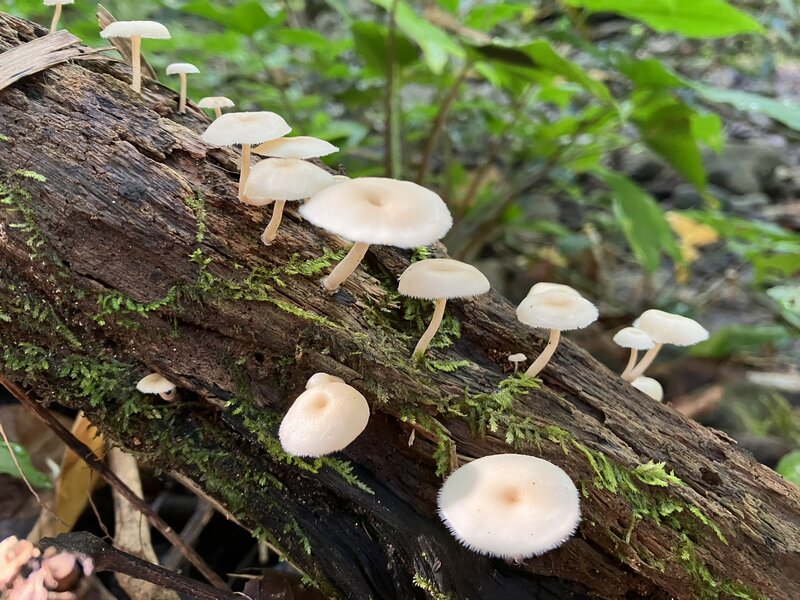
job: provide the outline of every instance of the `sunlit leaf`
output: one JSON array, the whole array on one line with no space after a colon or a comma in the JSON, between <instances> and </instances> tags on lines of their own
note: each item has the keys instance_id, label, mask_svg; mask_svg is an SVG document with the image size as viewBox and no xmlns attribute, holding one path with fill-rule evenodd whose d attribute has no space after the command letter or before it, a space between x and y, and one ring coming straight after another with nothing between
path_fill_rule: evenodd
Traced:
<instances>
[{"instance_id":1,"label":"sunlit leaf","mask_svg":"<svg viewBox=\"0 0 800 600\"><path fill-rule=\"evenodd\" d=\"M33 487L38 488L48 488L52 487L52 483L48 477L34 466L26 450L19 444L13 442L10 444L11 452L8 447L0 438L0 473L8 474L16 478L20 478L20 470ZM18 461L20 469L17 468L12 456L11 450Z\"/></svg>"},{"instance_id":2,"label":"sunlit leaf","mask_svg":"<svg viewBox=\"0 0 800 600\"><path fill-rule=\"evenodd\" d=\"M729 325L714 332L709 339L691 348L691 355L714 358L724 358L738 353L763 351L766 347L775 347L784 343L789 339L789 335L785 327L778 325Z\"/></svg>"}]
</instances>

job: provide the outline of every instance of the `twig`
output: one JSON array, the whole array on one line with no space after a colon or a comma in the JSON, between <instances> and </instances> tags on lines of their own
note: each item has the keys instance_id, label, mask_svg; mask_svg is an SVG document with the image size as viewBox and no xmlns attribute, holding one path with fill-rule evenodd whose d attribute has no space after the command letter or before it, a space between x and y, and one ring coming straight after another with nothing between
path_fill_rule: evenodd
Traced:
<instances>
[{"instance_id":1,"label":"twig","mask_svg":"<svg viewBox=\"0 0 800 600\"><path fill-rule=\"evenodd\" d=\"M41 498L27 478L19 463L14 450L1 423L0 424L0 434L7 447L11 457L18 471L21 478L39 505L54 517L62 523L66 525L58 516Z\"/></svg>"},{"instance_id":2,"label":"twig","mask_svg":"<svg viewBox=\"0 0 800 600\"><path fill-rule=\"evenodd\" d=\"M389 27L387 45L387 54L385 100L384 155L386 177L399 177L399 139L397 130L397 115L395 109L394 70L396 55L396 16L399 0L393 0L389 12Z\"/></svg>"},{"instance_id":3,"label":"twig","mask_svg":"<svg viewBox=\"0 0 800 600\"><path fill-rule=\"evenodd\" d=\"M189 562L215 587L221 590L230 591L225 583L205 562L193 548L189 547L171 527L140 498L85 445L68 431L49 411L29 397L27 393L0 372L0 383L21 403L37 416L71 449L86 462L89 467L94 470L116 491L136 507L169 542L179 549Z\"/></svg>"},{"instance_id":4,"label":"twig","mask_svg":"<svg viewBox=\"0 0 800 600\"><path fill-rule=\"evenodd\" d=\"M430 165L430 161L443 130L453 104L467 75L472 66L472 62L468 61L457 75L441 102L433 123L430 135L426 142L416 179L417 183L422 184L426 176Z\"/></svg>"},{"instance_id":5,"label":"twig","mask_svg":"<svg viewBox=\"0 0 800 600\"><path fill-rule=\"evenodd\" d=\"M216 589L208 585L186 577L117 549L88 532L74 532L59 535L53 538L44 538L38 545L43 549L50 547L69 552L85 554L92 558L97 571L111 571L152 583L166 589L175 591L197 600L233 600L242 598L229 590Z\"/></svg>"}]
</instances>

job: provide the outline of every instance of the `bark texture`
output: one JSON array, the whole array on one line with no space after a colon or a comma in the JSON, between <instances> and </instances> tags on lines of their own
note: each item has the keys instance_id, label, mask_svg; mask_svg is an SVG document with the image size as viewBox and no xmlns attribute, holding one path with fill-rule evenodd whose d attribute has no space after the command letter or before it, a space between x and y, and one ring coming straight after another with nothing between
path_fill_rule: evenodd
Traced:
<instances>
[{"instance_id":1,"label":"bark texture","mask_svg":"<svg viewBox=\"0 0 800 600\"><path fill-rule=\"evenodd\" d=\"M703 427L648 399L566 339L542 374L541 387L508 375L507 355L522 350L535 357L546 344L543 336L519 324L509 303L492 293L473 301L447 303L449 342L431 349L427 365L416 369L408 358L431 313L432 305L404 300L395 293L397 277L410 262L410 252L372 247L362 267L331 297L319 285L342 241L301 222L290 207L275 244L267 248L258 240L268 214L236 202L237 153L205 146L197 137L209 121L194 108L178 116L176 94L149 80L141 97L130 90L130 69L110 59L65 63L22 79L0 93L0 239L0 354L4 370L46 402L56 401L82 410L119 444L190 480L255 533L281 549L331 595L350 598L631 598L800 597L799 491L740 451L726 435ZM583 521L577 536L561 548L518 566L474 554L458 545L436 517L437 466L509 450L541 456L563 467L583 489ZM374 413L366 432L344 452L321 462L289 460L276 444L277 421L317 370L340 376L366 394ZM136 380L154 370L180 385L179 400L169 403L135 393ZM0 52L43 35L45 29L0 14ZM664 461L667 471L646 464Z\"/></svg>"}]
</instances>

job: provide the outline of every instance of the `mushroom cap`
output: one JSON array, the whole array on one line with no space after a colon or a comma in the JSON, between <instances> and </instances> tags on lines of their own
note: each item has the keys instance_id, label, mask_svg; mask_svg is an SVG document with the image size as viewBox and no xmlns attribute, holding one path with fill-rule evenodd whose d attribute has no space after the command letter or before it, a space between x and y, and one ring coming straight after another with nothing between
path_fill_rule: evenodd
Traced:
<instances>
[{"instance_id":1,"label":"mushroom cap","mask_svg":"<svg viewBox=\"0 0 800 600\"><path fill-rule=\"evenodd\" d=\"M632 381L631 385L656 401L661 402L664 396L663 388L659 382L651 377L639 376Z\"/></svg>"},{"instance_id":2,"label":"mushroom cap","mask_svg":"<svg viewBox=\"0 0 800 600\"><path fill-rule=\"evenodd\" d=\"M319 372L312 375L308 380L305 386L306 390L322 385L330 383L345 383L343 379L323 372Z\"/></svg>"},{"instance_id":3,"label":"mushroom cap","mask_svg":"<svg viewBox=\"0 0 800 600\"><path fill-rule=\"evenodd\" d=\"M527 356L522 353L516 353L508 356L508 360L515 363L518 362L523 362L527 360Z\"/></svg>"},{"instance_id":4,"label":"mushroom cap","mask_svg":"<svg viewBox=\"0 0 800 600\"><path fill-rule=\"evenodd\" d=\"M160 23L153 21L115 21L104 28L100 33L101 38L120 37L129 38L135 36L151 39L170 39L170 34L166 27Z\"/></svg>"},{"instance_id":5,"label":"mushroom cap","mask_svg":"<svg viewBox=\"0 0 800 600\"><path fill-rule=\"evenodd\" d=\"M195 74L200 72L198 68L194 65L190 63L172 63L166 67L166 75L183 74Z\"/></svg>"},{"instance_id":6,"label":"mushroom cap","mask_svg":"<svg viewBox=\"0 0 800 600\"><path fill-rule=\"evenodd\" d=\"M518 320L532 327L563 331L584 328L598 319L598 310L596 306L581 296L571 292L552 289L551 290L534 294L530 294L521 302L516 311Z\"/></svg>"},{"instance_id":7,"label":"mushroom cap","mask_svg":"<svg viewBox=\"0 0 800 600\"><path fill-rule=\"evenodd\" d=\"M43 0L43 5L46 6L53 6L61 4L62 5L69 4L73 4L75 0Z\"/></svg>"},{"instance_id":8,"label":"mushroom cap","mask_svg":"<svg viewBox=\"0 0 800 600\"><path fill-rule=\"evenodd\" d=\"M695 320L679 315L655 309L651 309L644 312L639 318L634 321L633 326L646 332L656 343L671 344L679 346L691 346L709 338L709 332Z\"/></svg>"},{"instance_id":9,"label":"mushroom cap","mask_svg":"<svg viewBox=\"0 0 800 600\"><path fill-rule=\"evenodd\" d=\"M309 388L297 398L285 415L279 428L279 438L284 451L296 456L313 457L322 456L343 449L354 440L366 427L371 412L364 396L354 388L344 383L328 383Z\"/></svg>"},{"instance_id":10,"label":"mushroom cap","mask_svg":"<svg viewBox=\"0 0 800 600\"><path fill-rule=\"evenodd\" d=\"M622 347L638 350L646 350L653 347L655 343L648 333L635 327L625 327L616 333L613 338L613 342Z\"/></svg>"},{"instance_id":11,"label":"mushroom cap","mask_svg":"<svg viewBox=\"0 0 800 600\"><path fill-rule=\"evenodd\" d=\"M490 282L478 269L471 265L456 260L444 258L434 258L419 261L410 265L399 277L398 291L405 296L430 300L471 297L486 293L490 288Z\"/></svg>"},{"instance_id":12,"label":"mushroom cap","mask_svg":"<svg viewBox=\"0 0 800 600\"><path fill-rule=\"evenodd\" d=\"M176 388L175 384L168 380L158 373L153 373L146 376L139 381L136 386L137 390L143 393L150 394L157 394L168 393Z\"/></svg>"},{"instance_id":13,"label":"mushroom cap","mask_svg":"<svg viewBox=\"0 0 800 600\"><path fill-rule=\"evenodd\" d=\"M200 108L205 108L209 109L218 108L226 108L235 106L234 102L229 98L221 96L216 96L212 97L204 97L196 104Z\"/></svg>"},{"instance_id":14,"label":"mushroom cap","mask_svg":"<svg viewBox=\"0 0 800 600\"><path fill-rule=\"evenodd\" d=\"M568 475L559 467L543 459L520 454L499 454L476 459L453 472L439 491L438 504L440 517L459 542L476 552L506 558L523 558L541 554L559 546L573 535L580 521L580 504L578 490Z\"/></svg>"},{"instance_id":15,"label":"mushroom cap","mask_svg":"<svg viewBox=\"0 0 800 600\"><path fill-rule=\"evenodd\" d=\"M304 199L335 183L334 176L321 168L309 162L303 160L290 158L270 158L261 161L252 168L246 184L244 194L246 203L252 205L259 206L267 204L274 200L296 201Z\"/></svg>"},{"instance_id":16,"label":"mushroom cap","mask_svg":"<svg viewBox=\"0 0 800 600\"><path fill-rule=\"evenodd\" d=\"M296 136L294 137L281 137L268 141L253 148L252 152L256 154L271 157L304 159L315 158L325 156L339 151L339 148L324 140L315 137L307 136Z\"/></svg>"},{"instance_id":17,"label":"mushroom cap","mask_svg":"<svg viewBox=\"0 0 800 600\"><path fill-rule=\"evenodd\" d=\"M442 238L452 226L452 215L443 200L435 193L412 182L376 177L365 177L350 180L329 187L314 195L299 208L300 214L312 224L352 241L370 244L388 245L403 248L412 248L431 244Z\"/></svg>"},{"instance_id":18,"label":"mushroom cap","mask_svg":"<svg viewBox=\"0 0 800 600\"><path fill-rule=\"evenodd\" d=\"M290 132L291 128L280 115L267 111L258 111L256 112L234 112L224 114L211 123L201 137L204 142L217 146L224 146L236 144L258 144L284 135Z\"/></svg>"},{"instance_id":19,"label":"mushroom cap","mask_svg":"<svg viewBox=\"0 0 800 600\"><path fill-rule=\"evenodd\" d=\"M542 293L543 292L556 290L580 296L580 292L569 286L563 284L547 282L540 282L533 285L528 292L528 296L534 294Z\"/></svg>"}]
</instances>

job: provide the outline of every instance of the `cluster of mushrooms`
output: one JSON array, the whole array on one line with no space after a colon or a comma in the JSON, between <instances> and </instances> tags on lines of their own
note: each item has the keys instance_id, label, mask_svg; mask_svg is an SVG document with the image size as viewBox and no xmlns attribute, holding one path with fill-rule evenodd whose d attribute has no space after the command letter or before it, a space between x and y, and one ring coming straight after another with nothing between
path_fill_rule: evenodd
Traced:
<instances>
[{"instance_id":1,"label":"cluster of mushrooms","mask_svg":"<svg viewBox=\"0 0 800 600\"><path fill-rule=\"evenodd\" d=\"M286 202L303 202L298 211L307 222L353 242L350 251L321 284L332 295L356 269L372 243L408 249L434 244L452 227L452 217L444 201L434 192L412 182L376 177L351 178L334 175L308 161L339 150L325 141L306 136L284 137L292 130L280 115L266 111L221 114L221 109L234 104L225 97L204 98L197 106L215 109L216 118L202 135L202 140L213 146L242 146L238 199L253 207L274 204L272 217L260 239L269 246L276 238ZM566 472L546 460L520 454L498 454L473 460L456 469L442 485L438 497L439 515L455 537L468 548L483 554L517 560L545 553L572 537L580 521L579 492ZM371 410L364 395L338 377L318 372L308 380L305 391L294 401L281 422L278 434L283 450L298 457L321 457L344 449L362 433L368 424ZM399 277L398 291L405 296L435 301L433 319L413 350L414 361L422 360L441 323L448 299L473 297L490 291L489 280L473 266L456 260L435 257L412 263ZM550 331L548 344L523 374L531 378L541 372L555 352L562 332L586 327L598 319L598 308L569 285L542 282L535 284L516 310L521 323ZM649 309L630 327L623 329L613 339L632 353L622 377L659 401L663 395L657 382L642 376L663 344L691 345L707 338L709 333L693 319ZM140 39L170 37L164 25L148 21L117 21L102 30L101 37L130 37L132 49L132 89L141 92ZM176 386L159 374L150 374L137 383L137 390L173 401L177 396ZM166 73L181 75L181 90L178 112L186 111L186 74L199 72L191 63L176 63L169 66ZM45 0L45 4L57 5L52 30L56 30L61 5L73 0ZM527 358L519 353L508 356L516 371ZM252 153L267 157L250 169ZM649 350L637 364L638 350Z\"/></svg>"}]
</instances>

